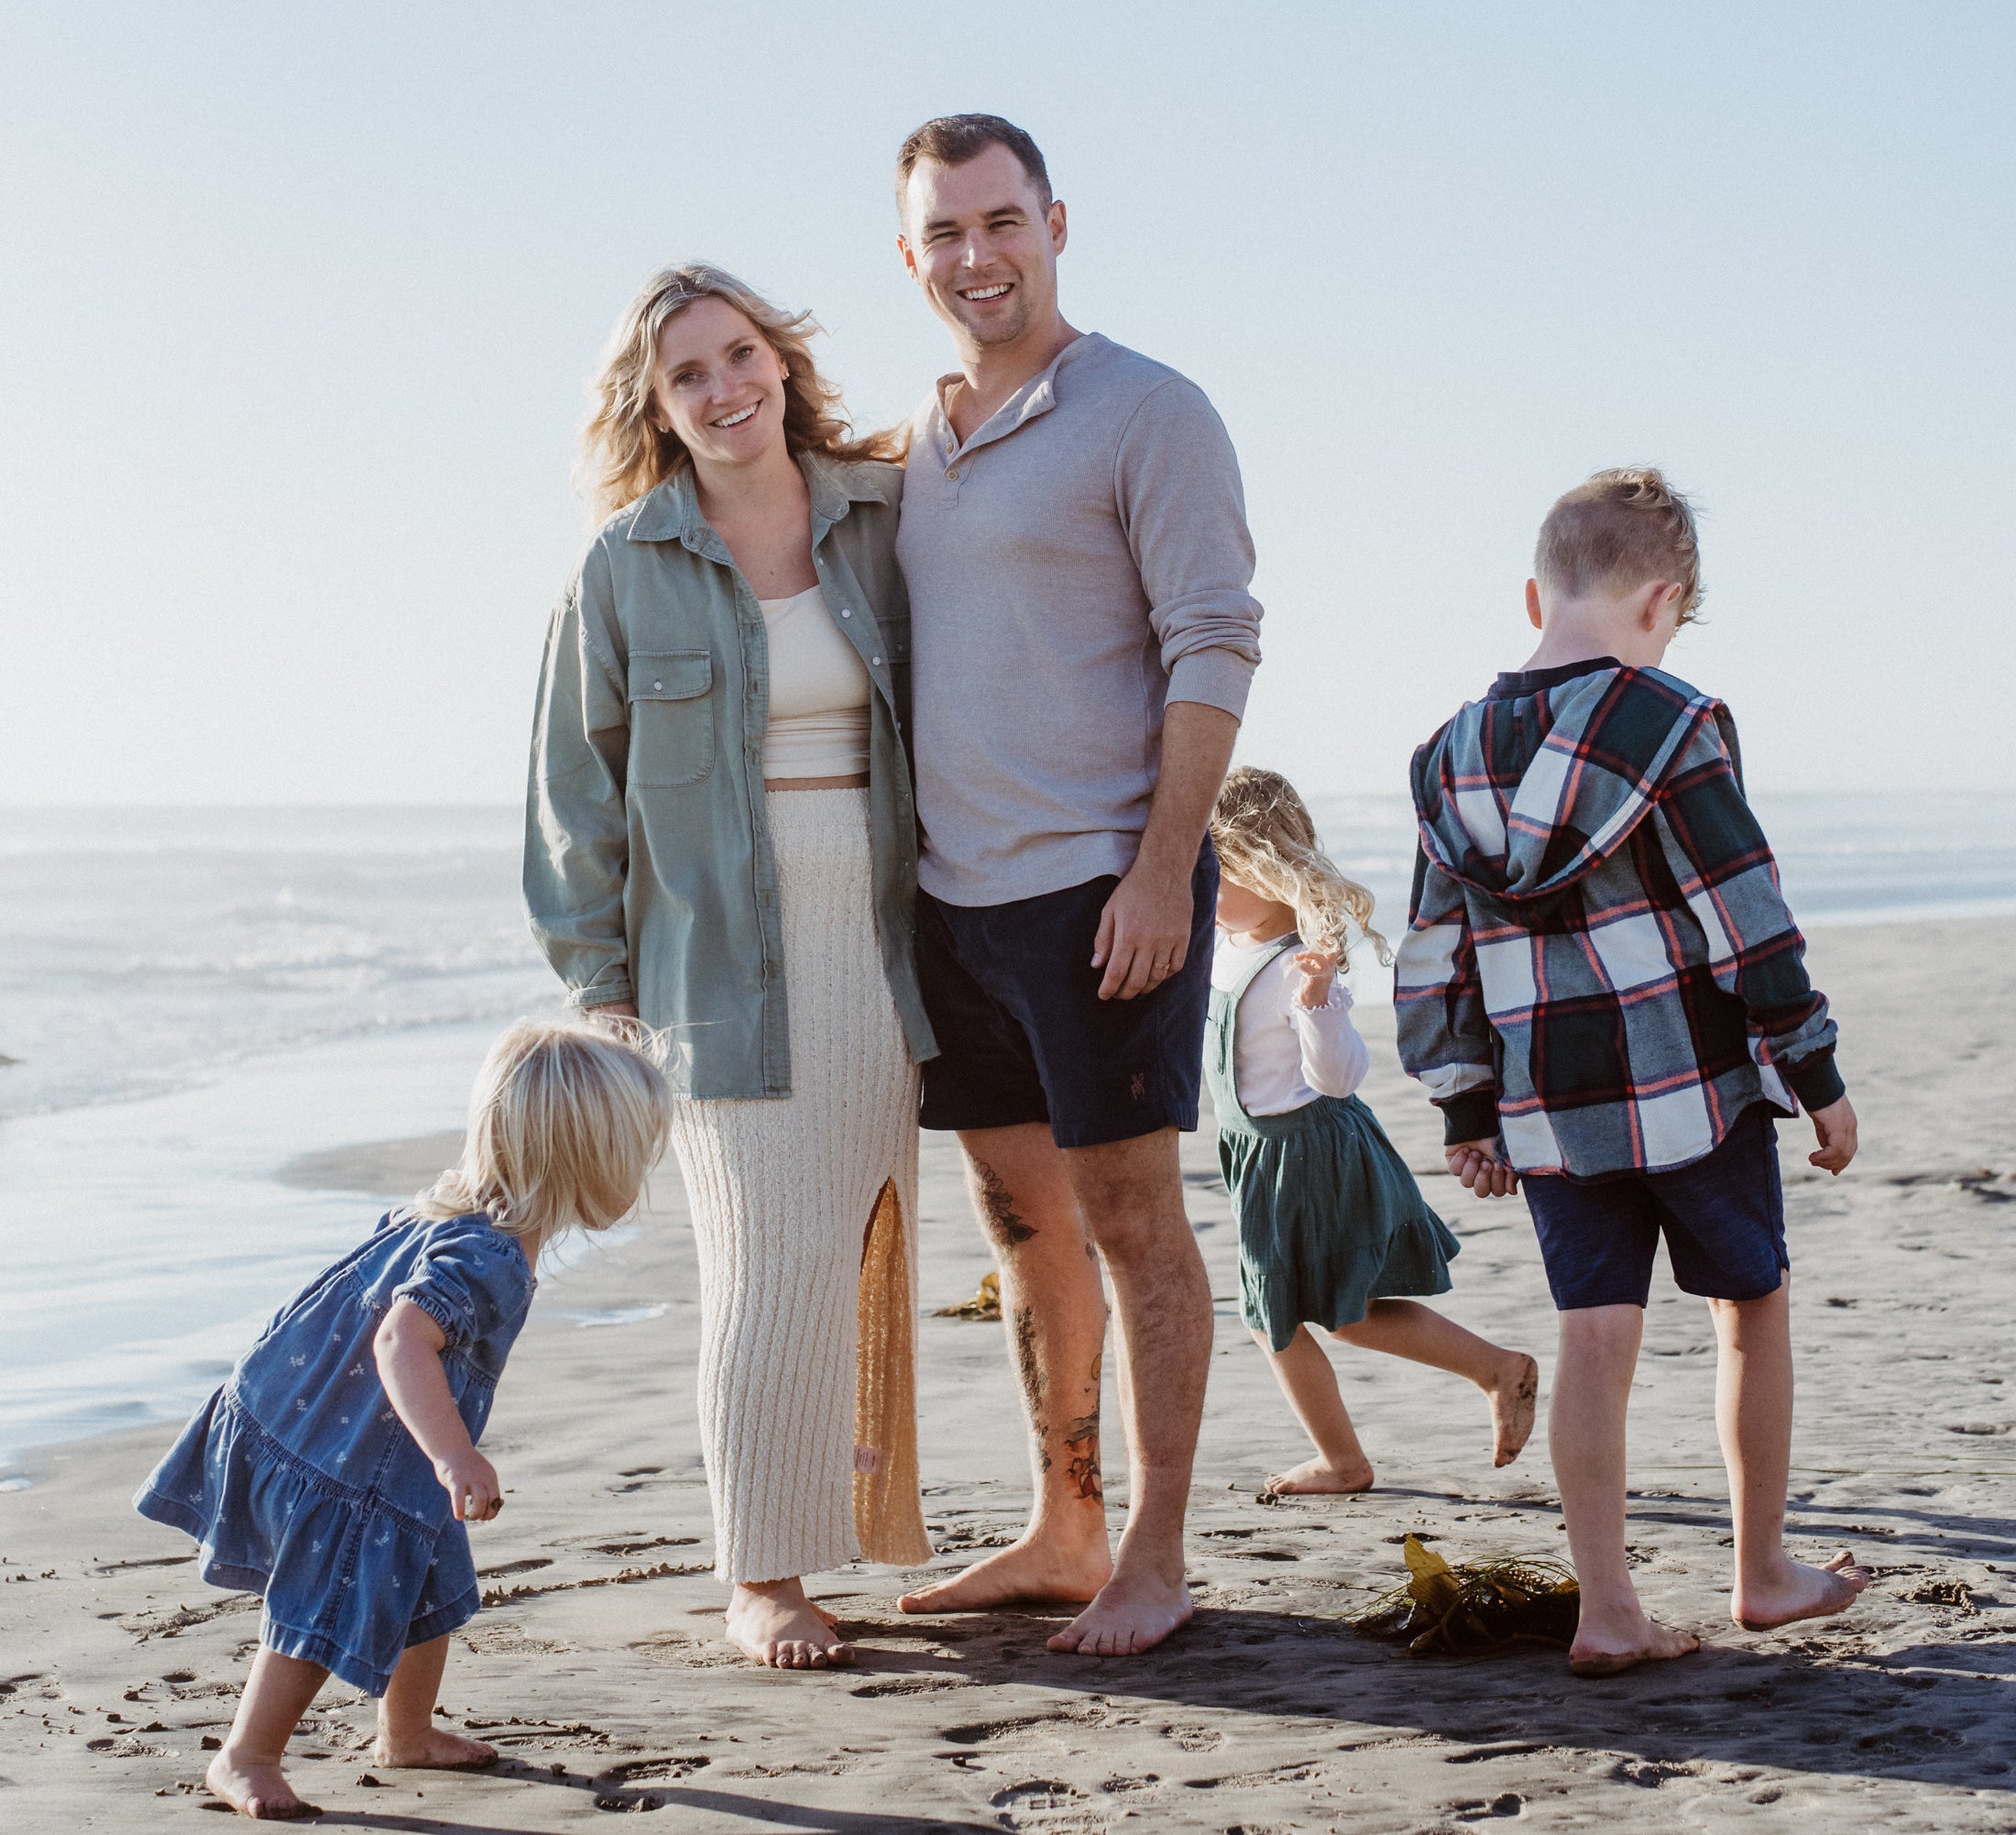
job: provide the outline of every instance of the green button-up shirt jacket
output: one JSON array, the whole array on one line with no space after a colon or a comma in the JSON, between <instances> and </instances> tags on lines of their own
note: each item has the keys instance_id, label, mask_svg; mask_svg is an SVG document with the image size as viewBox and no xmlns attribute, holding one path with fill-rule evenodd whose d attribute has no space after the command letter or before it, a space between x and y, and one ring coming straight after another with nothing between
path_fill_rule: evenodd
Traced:
<instances>
[{"instance_id":1,"label":"green button-up shirt jacket","mask_svg":"<svg viewBox=\"0 0 2016 1835\"><path fill-rule=\"evenodd\" d=\"M778 875L766 820L761 765L769 701L767 632L758 599L699 508L688 470L615 515L599 530L550 623L531 755L523 885L533 935L580 1008L633 1000L643 1022L670 1035L674 1089L697 1098L759 1098L790 1093L791 1068ZM915 819L904 731L908 719L910 615L894 547L903 480L899 467L805 456L799 461L810 491L814 562L832 617L860 655L871 682L870 786L874 917L887 981L914 1060L937 1054L915 969Z\"/></svg>"}]
</instances>

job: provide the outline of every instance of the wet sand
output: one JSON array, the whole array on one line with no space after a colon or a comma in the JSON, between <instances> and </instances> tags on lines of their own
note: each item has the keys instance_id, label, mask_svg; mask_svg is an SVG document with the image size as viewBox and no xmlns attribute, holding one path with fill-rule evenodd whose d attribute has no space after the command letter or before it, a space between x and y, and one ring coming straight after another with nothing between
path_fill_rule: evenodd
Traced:
<instances>
[{"instance_id":1,"label":"wet sand","mask_svg":"<svg viewBox=\"0 0 2016 1835\"><path fill-rule=\"evenodd\" d=\"M1304 1456L1298 1432L1235 1313L1234 1247L1208 1135L1185 1143L1191 1209L1219 1300L1219 1344L1192 1506L1197 1622L1159 1653L1103 1664L1044 1652L1060 1612L907 1621L891 1604L910 1576L862 1566L816 1582L861 1647L858 1669L805 1676L755 1671L722 1643L692 1398L696 1316L690 1237L669 1170L645 1227L545 1281L485 1444L511 1490L503 1518L476 1533L494 1603L458 1638L444 1694L449 1720L499 1743L507 1761L490 1775L374 1772L367 1758L369 1705L333 1686L298 1740L294 1775L335 1828L554 1830L655 1809L681 1830L1436 1830L1517 1819L1541 1828L2016 1830L2016 1413L2006 1348L2016 1289L2016 922L1819 932L1811 956L1840 1014L1865 1152L1838 1182L1806 1169L1804 1124L1783 1129L1801 1390L1791 1522L1799 1553L1853 1545L1879 1577L1848 1619L1751 1635L1726 1621L1726 1495L1713 1434L1713 1352L1701 1303L1656 1289L1634 1408L1632 1545L1648 1603L1710 1640L1701 1655L1601 1684L1572 1681L1561 1654L1539 1648L1472 1663L1413 1658L1353 1636L1335 1621L1400 1578L1399 1536L1430 1533L1451 1557L1562 1549L1543 1426L1519 1464L1494 1473L1484 1401L1459 1380L1340 1348L1339 1367L1380 1480L1363 1499L1257 1503L1265 1473ZM256 1601L204 1588L182 1537L134 1517L126 1500L175 1429L159 1425L49 1449L21 1462L33 1488L0 1495L0 1819L11 1832L204 1827L203 1741L222 1734L257 1629ZM1028 1492L1013 1389L996 1325L930 1317L922 1325L922 1453L940 1569L1013 1535ZM1552 1319L1522 1204L1471 1200L1441 1174L1435 1115L1393 1066L1388 1013L1364 1012L1376 1065L1368 1097L1463 1242L1450 1313L1551 1363ZM963 1298L989 1265L944 1143L929 1144L923 1202L925 1304ZM444 1142L312 1146L289 1179L400 1193L438 1164ZM1109 1446L1109 1498L1124 1506L1123 1459Z\"/></svg>"}]
</instances>

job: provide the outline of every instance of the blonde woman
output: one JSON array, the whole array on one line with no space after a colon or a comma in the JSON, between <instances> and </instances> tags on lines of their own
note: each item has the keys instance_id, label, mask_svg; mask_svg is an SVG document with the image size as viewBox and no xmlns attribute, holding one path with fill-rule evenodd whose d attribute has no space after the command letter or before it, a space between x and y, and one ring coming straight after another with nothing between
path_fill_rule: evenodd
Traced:
<instances>
[{"instance_id":1,"label":"blonde woman","mask_svg":"<svg viewBox=\"0 0 2016 1835\"><path fill-rule=\"evenodd\" d=\"M1313 1324L1338 1340L1463 1375L1490 1398L1499 1467L1517 1457L1535 1421L1538 1368L1532 1357L1488 1342L1410 1298L1450 1291L1449 1261L1460 1247L1355 1090L1368 1070L1369 1053L1351 1017L1352 996L1336 980L1353 933L1389 961L1384 939L1371 927L1373 895L1342 873L1322 851L1304 802L1279 774L1244 766L1228 775L1210 824L1222 871L1205 1065L1220 1129L1221 1162L1239 1221L1243 1318L1270 1358L1278 1383L1316 1447L1318 1456L1268 1480L1270 1493L1349 1493L1371 1489L1375 1476L1344 1406L1329 1357L1308 1328Z\"/></svg>"},{"instance_id":2,"label":"blonde woman","mask_svg":"<svg viewBox=\"0 0 2016 1835\"><path fill-rule=\"evenodd\" d=\"M858 1556L909 1566L928 1558L915 1468L912 1302L918 1071L935 1049L914 969L915 824L905 747L910 614L893 549L903 476L884 441L849 438L837 392L813 366L808 318L782 312L719 269L690 264L652 275L619 321L596 384L583 460L600 524L549 631L532 744L524 885L533 931L576 1005L608 1020L633 1016L668 1034L676 1101L672 1141L689 1194L701 1273L700 1422L731 1642L761 1664L801 1668L850 1660L831 1622L805 1597L801 1577Z\"/></svg>"}]
</instances>

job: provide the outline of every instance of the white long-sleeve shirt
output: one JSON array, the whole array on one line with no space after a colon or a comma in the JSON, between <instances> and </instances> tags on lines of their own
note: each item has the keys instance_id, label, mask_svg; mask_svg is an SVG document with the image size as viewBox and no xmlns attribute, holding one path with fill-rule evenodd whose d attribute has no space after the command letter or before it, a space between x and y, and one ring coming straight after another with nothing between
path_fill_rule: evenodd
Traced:
<instances>
[{"instance_id":1,"label":"white long-sleeve shirt","mask_svg":"<svg viewBox=\"0 0 2016 1835\"><path fill-rule=\"evenodd\" d=\"M1336 980L1323 1006L1304 1009L1295 998L1303 980L1293 961L1298 950L1290 947L1259 972L1241 997L1234 1017L1233 1063L1236 1090L1241 1106L1252 1116L1285 1114L1307 1105L1320 1095L1348 1097L1363 1080L1369 1067L1369 1050L1351 1018L1352 994ZM1275 943L1245 944L1220 932L1213 956L1212 986L1227 992L1244 975L1256 956L1275 947Z\"/></svg>"}]
</instances>

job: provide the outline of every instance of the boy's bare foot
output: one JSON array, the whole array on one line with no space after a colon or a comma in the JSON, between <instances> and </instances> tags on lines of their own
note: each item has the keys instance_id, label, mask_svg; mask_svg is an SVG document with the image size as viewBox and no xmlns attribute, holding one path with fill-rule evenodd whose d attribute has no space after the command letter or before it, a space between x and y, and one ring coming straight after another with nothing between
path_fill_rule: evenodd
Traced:
<instances>
[{"instance_id":1,"label":"boy's bare foot","mask_svg":"<svg viewBox=\"0 0 2016 1835\"><path fill-rule=\"evenodd\" d=\"M1320 1456L1283 1473L1270 1477L1258 1494L1262 1499L1292 1495L1350 1495L1370 1490L1375 1483L1375 1472L1368 1461L1348 1468L1334 1467Z\"/></svg>"},{"instance_id":2,"label":"boy's bare foot","mask_svg":"<svg viewBox=\"0 0 2016 1835\"><path fill-rule=\"evenodd\" d=\"M204 1775L209 1790L244 1816L256 1819L303 1820L322 1815L321 1808L301 1799L287 1781L279 1764L257 1762L237 1757L227 1745L213 1758Z\"/></svg>"},{"instance_id":3,"label":"boy's bare foot","mask_svg":"<svg viewBox=\"0 0 2016 1835\"><path fill-rule=\"evenodd\" d=\"M1192 1602L1187 1587L1179 1581L1172 1585L1153 1577L1114 1577L1071 1623L1046 1641L1048 1650L1100 1657L1134 1655L1154 1648L1192 1617Z\"/></svg>"},{"instance_id":4,"label":"boy's bare foot","mask_svg":"<svg viewBox=\"0 0 2016 1835\"><path fill-rule=\"evenodd\" d=\"M728 1640L753 1660L767 1666L798 1669L849 1665L854 1661L854 1650L837 1635L838 1620L805 1597L800 1580L794 1579L781 1582L737 1585L724 1619Z\"/></svg>"},{"instance_id":5,"label":"boy's bare foot","mask_svg":"<svg viewBox=\"0 0 2016 1835\"><path fill-rule=\"evenodd\" d=\"M1764 1632L1802 1620L1830 1616L1846 1610L1868 1585L1870 1576L1846 1548L1819 1566L1786 1560L1783 1574L1764 1588L1739 1584L1732 1595L1731 1616L1741 1629Z\"/></svg>"},{"instance_id":6,"label":"boy's bare foot","mask_svg":"<svg viewBox=\"0 0 2016 1835\"><path fill-rule=\"evenodd\" d=\"M1517 1458L1530 1436L1536 1418L1539 1373L1537 1362L1530 1355L1520 1353L1511 1355L1498 1380L1488 1387L1496 1440L1494 1467L1506 1467Z\"/></svg>"},{"instance_id":7,"label":"boy's bare foot","mask_svg":"<svg viewBox=\"0 0 2016 1835\"><path fill-rule=\"evenodd\" d=\"M1570 1668L1575 1676L1588 1679L1615 1676L1647 1662L1673 1659L1698 1651L1701 1640L1693 1634L1667 1627L1639 1612L1636 1626L1624 1622L1614 1625L1582 1623L1570 1650Z\"/></svg>"},{"instance_id":8,"label":"boy's bare foot","mask_svg":"<svg viewBox=\"0 0 2016 1835\"><path fill-rule=\"evenodd\" d=\"M422 1768L450 1770L481 1770L498 1763L498 1749L486 1742L430 1725L415 1740L395 1739L381 1728L373 1746L373 1763L383 1768Z\"/></svg>"},{"instance_id":9,"label":"boy's bare foot","mask_svg":"<svg viewBox=\"0 0 2016 1835\"><path fill-rule=\"evenodd\" d=\"M1056 1600L1091 1602L1112 1577L1112 1566L1102 1526L1096 1536L1074 1550L1051 1540L1037 1542L1026 1535L1009 1547L976 1562L944 1581L899 1597L897 1610L909 1615L986 1610L1013 1603Z\"/></svg>"}]
</instances>

